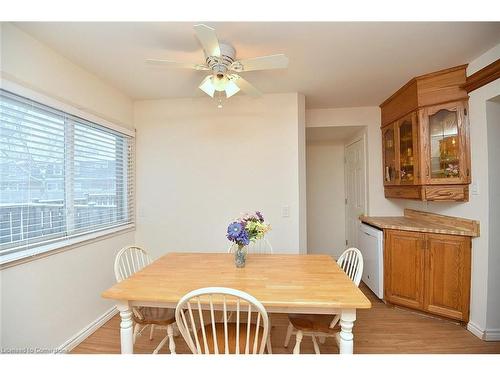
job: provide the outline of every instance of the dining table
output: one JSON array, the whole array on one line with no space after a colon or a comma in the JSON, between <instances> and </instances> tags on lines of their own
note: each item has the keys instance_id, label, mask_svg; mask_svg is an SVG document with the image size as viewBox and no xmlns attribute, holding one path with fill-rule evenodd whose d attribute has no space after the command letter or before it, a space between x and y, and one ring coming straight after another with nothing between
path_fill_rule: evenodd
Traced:
<instances>
[{"instance_id":1,"label":"dining table","mask_svg":"<svg viewBox=\"0 0 500 375\"><path fill-rule=\"evenodd\" d=\"M126 279L112 286L101 294L103 298L114 300L121 317L120 334L122 354L133 353L133 330L132 307L141 306L170 308L175 309L179 300L190 291L205 287L223 287L232 288L249 293L262 303L268 313L290 313L319 314L340 315L340 330L336 337L340 354L352 354L354 345L353 326L356 319L356 309L370 309L371 303L358 287L352 282L329 254L248 254L245 267L237 268L234 263L234 255L226 253L190 252L171 252L160 257L147 266Z\"/></svg>"}]
</instances>

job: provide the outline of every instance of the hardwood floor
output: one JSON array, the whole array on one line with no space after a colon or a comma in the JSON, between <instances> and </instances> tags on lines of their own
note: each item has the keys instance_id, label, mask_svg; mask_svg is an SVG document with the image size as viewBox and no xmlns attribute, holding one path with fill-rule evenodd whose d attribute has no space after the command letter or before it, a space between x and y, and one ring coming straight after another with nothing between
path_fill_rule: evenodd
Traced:
<instances>
[{"instance_id":1,"label":"hardwood floor","mask_svg":"<svg viewBox=\"0 0 500 375\"><path fill-rule=\"evenodd\" d=\"M500 353L500 342L486 342L479 339L457 323L396 307L389 307L375 297L369 289L362 284L360 288L372 302L373 306L370 310L358 310L358 315L353 329L355 340L354 353L473 353ZM89 354L110 353L120 353L120 345L119 329L120 319L117 315L76 347L71 353L85 353ZM272 328L271 332L273 354L290 354L296 341L293 335L288 349L283 347L284 339L288 322L286 314L271 314ZM134 348L134 353L151 353L167 332L156 330L153 340L149 341L149 332L145 332L138 338ZM320 345L321 353L338 353L338 349L333 339L328 338L325 343ZM314 353L312 343L309 338L304 338L301 347L301 353ZM181 336L175 338L178 353L190 353ZM168 345L165 345L159 353L168 353Z\"/></svg>"}]
</instances>

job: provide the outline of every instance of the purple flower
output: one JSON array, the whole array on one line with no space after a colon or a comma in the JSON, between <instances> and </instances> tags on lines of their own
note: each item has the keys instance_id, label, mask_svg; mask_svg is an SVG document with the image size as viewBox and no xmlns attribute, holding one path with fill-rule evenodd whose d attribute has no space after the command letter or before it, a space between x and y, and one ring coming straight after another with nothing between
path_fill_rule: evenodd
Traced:
<instances>
[{"instance_id":1,"label":"purple flower","mask_svg":"<svg viewBox=\"0 0 500 375\"><path fill-rule=\"evenodd\" d=\"M248 232L244 229L243 229L238 237L235 242L239 244L244 246L248 245L250 241L248 236Z\"/></svg>"},{"instance_id":2,"label":"purple flower","mask_svg":"<svg viewBox=\"0 0 500 375\"><path fill-rule=\"evenodd\" d=\"M250 241L249 240L248 232L246 230L244 226L244 222L243 224L239 222L233 222L228 226L227 233L227 238L231 241L244 246L248 245Z\"/></svg>"},{"instance_id":3,"label":"purple flower","mask_svg":"<svg viewBox=\"0 0 500 375\"><path fill-rule=\"evenodd\" d=\"M227 238L231 241L235 241L241 233L243 229L243 225L241 223L237 222L233 222L228 226L227 233Z\"/></svg>"},{"instance_id":4,"label":"purple flower","mask_svg":"<svg viewBox=\"0 0 500 375\"><path fill-rule=\"evenodd\" d=\"M246 213L242 215L239 219L240 220L238 221L244 225L249 221L264 222L264 219L262 214L258 211L257 211L253 213Z\"/></svg>"}]
</instances>

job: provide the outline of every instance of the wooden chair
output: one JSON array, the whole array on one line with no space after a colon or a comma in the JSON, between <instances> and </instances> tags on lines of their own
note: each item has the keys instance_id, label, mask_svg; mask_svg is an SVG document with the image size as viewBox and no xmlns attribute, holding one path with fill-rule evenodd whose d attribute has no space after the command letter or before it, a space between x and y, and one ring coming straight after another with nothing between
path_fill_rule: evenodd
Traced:
<instances>
[{"instance_id":1,"label":"wooden chair","mask_svg":"<svg viewBox=\"0 0 500 375\"><path fill-rule=\"evenodd\" d=\"M273 249L270 243L267 239L268 238L263 238L263 239L252 242L247 246L248 250L249 253L264 254L273 254ZM232 253L237 249L237 245L233 243L228 249L228 253Z\"/></svg>"},{"instance_id":2,"label":"wooden chair","mask_svg":"<svg viewBox=\"0 0 500 375\"><path fill-rule=\"evenodd\" d=\"M327 315L303 314L288 314L289 324L285 340L284 347L288 346L292 334L296 334L296 343L293 352L295 354L299 354L301 341L304 336L311 336L314 348L316 354L320 354L319 344L318 346L317 337L322 344L327 337L336 337L339 330L338 323L340 319L340 315L335 315L332 321L332 317ZM359 286L363 270L363 258L361 252L356 248L349 248L343 252L337 261L339 265L354 283Z\"/></svg>"},{"instance_id":3,"label":"wooden chair","mask_svg":"<svg viewBox=\"0 0 500 375\"><path fill-rule=\"evenodd\" d=\"M245 292L229 288L217 287L209 287L195 290L188 293L179 301L175 313L176 322L179 330L193 354L263 354L269 337L269 324L268 315L264 307L257 299ZM236 316L236 322L228 322L228 311L233 311ZM215 318L216 310L222 311L223 317L222 322Z\"/></svg>"},{"instance_id":4,"label":"wooden chair","mask_svg":"<svg viewBox=\"0 0 500 375\"><path fill-rule=\"evenodd\" d=\"M153 307L132 307L133 319L135 324L133 334L133 340L135 344L137 336L141 334L143 330L150 326L150 340L152 340L155 327L166 327L167 333L165 337L154 350L153 354L157 354L167 341L169 341L169 348L171 353L175 355L175 344L173 339L175 323L174 309L169 309ZM119 282L129 277L143 268L150 264L152 260L147 251L142 248L135 246L128 246L120 250L115 258L114 269L116 281Z\"/></svg>"}]
</instances>

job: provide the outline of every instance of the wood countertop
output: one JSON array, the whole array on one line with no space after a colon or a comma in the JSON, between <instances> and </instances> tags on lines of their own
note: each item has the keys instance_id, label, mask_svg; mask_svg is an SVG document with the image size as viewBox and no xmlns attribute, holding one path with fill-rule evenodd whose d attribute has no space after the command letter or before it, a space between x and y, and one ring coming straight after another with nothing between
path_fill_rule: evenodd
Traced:
<instances>
[{"instance_id":1,"label":"wood countertop","mask_svg":"<svg viewBox=\"0 0 500 375\"><path fill-rule=\"evenodd\" d=\"M473 220L436 214L408 209L404 209L404 216L394 217L372 217L363 215L359 217L360 221L378 228L419 232L445 234L474 237L478 237L480 233L479 222Z\"/></svg>"}]
</instances>

